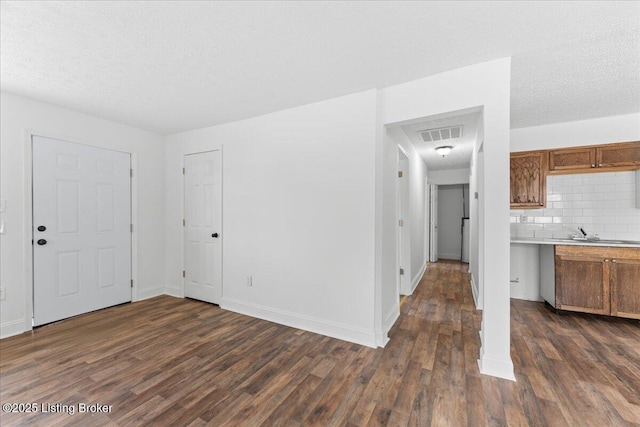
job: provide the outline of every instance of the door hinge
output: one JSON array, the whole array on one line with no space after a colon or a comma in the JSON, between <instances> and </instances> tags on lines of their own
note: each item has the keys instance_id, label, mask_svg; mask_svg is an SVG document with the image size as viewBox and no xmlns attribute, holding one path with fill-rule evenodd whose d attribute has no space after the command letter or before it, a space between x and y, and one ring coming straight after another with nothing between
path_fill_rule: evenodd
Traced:
<instances>
[{"instance_id":1,"label":"door hinge","mask_svg":"<svg viewBox=\"0 0 640 427\"><path fill-rule=\"evenodd\" d=\"M133 279L131 279L131 288L133 288Z\"/></svg>"},{"instance_id":2,"label":"door hinge","mask_svg":"<svg viewBox=\"0 0 640 427\"><path fill-rule=\"evenodd\" d=\"M130 169L130 177L133 177L133 169Z\"/></svg>"},{"instance_id":3,"label":"door hinge","mask_svg":"<svg viewBox=\"0 0 640 427\"><path fill-rule=\"evenodd\" d=\"M183 166L182 170L182 174L185 175L185 169Z\"/></svg>"},{"instance_id":4,"label":"door hinge","mask_svg":"<svg viewBox=\"0 0 640 427\"><path fill-rule=\"evenodd\" d=\"M398 171L398 178L402 178L403 177L403 173L402 171Z\"/></svg>"},{"instance_id":5,"label":"door hinge","mask_svg":"<svg viewBox=\"0 0 640 427\"><path fill-rule=\"evenodd\" d=\"M133 224L130 224L130 231L132 234L133 230Z\"/></svg>"},{"instance_id":6,"label":"door hinge","mask_svg":"<svg viewBox=\"0 0 640 427\"><path fill-rule=\"evenodd\" d=\"M402 268L400 268L400 273L398 274L403 275L404 275L404 269Z\"/></svg>"},{"instance_id":7,"label":"door hinge","mask_svg":"<svg viewBox=\"0 0 640 427\"><path fill-rule=\"evenodd\" d=\"M184 218L182 221L183 226L187 225L186 224L186 222Z\"/></svg>"},{"instance_id":8,"label":"door hinge","mask_svg":"<svg viewBox=\"0 0 640 427\"><path fill-rule=\"evenodd\" d=\"M183 279L184 278L186 277L186 273L185 270L183 270L182 275Z\"/></svg>"},{"instance_id":9,"label":"door hinge","mask_svg":"<svg viewBox=\"0 0 640 427\"><path fill-rule=\"evenodd\" d=\"M399 226L403 226L404 224L403 225L403 220L399 220Z\"/></svg>"}]
</instances>

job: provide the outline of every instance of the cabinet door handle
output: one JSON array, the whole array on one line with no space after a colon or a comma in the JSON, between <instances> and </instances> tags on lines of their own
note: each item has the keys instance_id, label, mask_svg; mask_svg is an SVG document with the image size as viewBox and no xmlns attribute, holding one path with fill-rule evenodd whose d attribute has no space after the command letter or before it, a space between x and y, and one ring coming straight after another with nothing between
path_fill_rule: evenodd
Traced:
<instances>
[{"instance_id":1,"label":"cabinet door handle","mask_svg":"<svg viewBox=\"0 0 640 427\"><path fill-rule=\"evenodd\" d=\"M598 166L601 167L604 165L600 163Z\"/></svg>"},{"instance_id":2,"label":"cabinet door handle","mask_svg":"<svg viewBox=\"0 0 640 427\"><path fill-rule=\"evenodd\" d=\"M595 164L591 164L591 168L595 168Z\"/></svg>"},{"instance_id":3,"label":"cabinet door handle","mask_svg":"<svg viewBox=\"0 0 640 427\"><path fill-rule=\"evenodd\" d=\"M609 262L609 260L608 259L604 259L604 262Z\"/></svg>"},{"instance_id":4,"label":"cabinet door handle","mask_svg":"<svg viewBox=\"0 0 640 427\"><path fill-rule=\"evenodd\" d=\"M612 263L616 263L617 262L614 258L614 260L612 260Z\"/></svg>"}]
</instances>

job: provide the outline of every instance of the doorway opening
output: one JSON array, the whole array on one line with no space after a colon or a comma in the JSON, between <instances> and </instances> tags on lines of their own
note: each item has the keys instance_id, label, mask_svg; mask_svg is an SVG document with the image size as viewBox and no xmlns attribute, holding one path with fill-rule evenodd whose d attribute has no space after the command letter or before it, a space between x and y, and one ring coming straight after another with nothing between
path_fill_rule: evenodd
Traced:
<instances>
[{"instance_id":1,"label":"doorway opening","mask_svg":"<svg viewBox=\"0 0 640 427\"><path fill-rule=\"evenodd\" d=\"M469 263L469 184L450 184L437 186L437 216L440 220L438 221L437 244L438 250L437 255L438 259L457 261Z\"/></svg>"}]
</instances>

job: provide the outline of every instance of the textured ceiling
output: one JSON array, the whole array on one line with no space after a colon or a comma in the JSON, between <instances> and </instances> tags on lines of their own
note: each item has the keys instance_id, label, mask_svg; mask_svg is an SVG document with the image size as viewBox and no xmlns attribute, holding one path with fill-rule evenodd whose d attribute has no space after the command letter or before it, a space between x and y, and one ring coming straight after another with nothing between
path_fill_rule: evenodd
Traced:
<instances>
[{"instance_id":1,"label":"textured ceiling","mask_svg":"<svg viewBox=\"0 0 640 427\"><path fill-rule=\"evenodd\" d=\"M337 2L163 2L1 1L0 26L0 83L3 90L164 134L228 122L372 88L384 87L504 56L512 56L512 128L630 113L640 111L640 2L479 2Z\"/></svg>"},{"instance_id":2,"label":"textured ceiling","mask_svg":"<svg viewBox=\"0 0 640 427\"><path fill-rule=\"evenodd\" d=\"M424 161L429 171L455 169L469 168L475 142L477 137L478 123L481 116L481 112L470 112L458 113L454 112L434 119L427 119L406 125L400 126L403 132L414 146ZM462 125L463 129L461 137L444 141L432 142L424 142L419 133L420 130L441 128L457 125ZM444 145L448 145L453 147L451 152L444 157L435 152L435 148Z\"/></svg>"}]
</instances>

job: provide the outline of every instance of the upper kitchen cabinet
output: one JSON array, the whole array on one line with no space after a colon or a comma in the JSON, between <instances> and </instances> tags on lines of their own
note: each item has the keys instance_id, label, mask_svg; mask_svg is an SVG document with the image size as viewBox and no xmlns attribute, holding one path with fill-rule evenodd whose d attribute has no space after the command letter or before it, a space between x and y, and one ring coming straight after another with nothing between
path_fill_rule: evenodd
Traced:
<instances>
[{"instance_id":1,"label":"upper kitchen cabinet","mask_svg":"<svg viewBox=\"0 0 640 427\"><path fill-rule=\"evenodd\" d=\"M575 170L589 169L596 167L596 149L593 147L580 147L578 148L572 148L552 150L549 151L549 170L551 171L558 172L563 171L567 173L575 173Z\"/></svg>"},{"instance_id":2,"label":"upper kitchen cabinet","mask_svg":"<svg viewBox=\"0 0 640 427\"><path fill-rule=\"evenodd\" d=\"M612 171L626 171L640 168L640 141L632 142L611 144L595 146L579 147L551 150L549 152L549 174L556 174L585 173Z\"/></svg>"},{"instance_id":3,"label":"upper kitchen cabinet","mask_svg":"<svg viewBox=\"0 0 640 427\"><path fill-rule=\"evenodd\" d=\"M510 205L512 209L529 208L541 208L545 207L546 201L546 187L547 155L547 151L530 151L528 152L519 152L511 153L510 162Z\"/></svg>"},{"instance_id":4,"label":"upper kitchen cabinet","mask_svg":"<svg viewBox=\"0 0 640 427\"><path fill-rule=\"evenodd\" d=\"M623 167L628 166L634 168L640 168L640 141L634 142L615 144L597 147L596 149L597 167L603 168L618 167Z\"/></svg>"}]
</instances>

